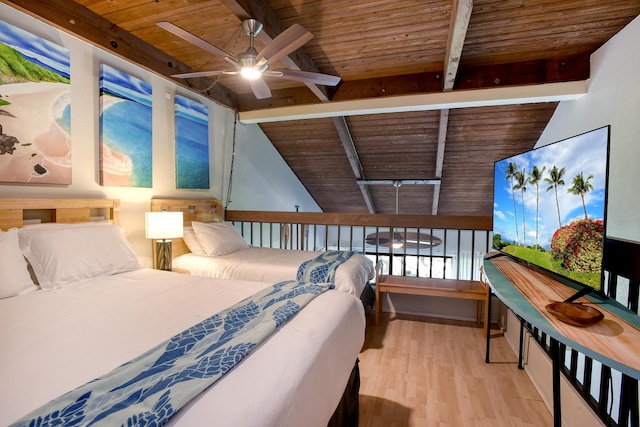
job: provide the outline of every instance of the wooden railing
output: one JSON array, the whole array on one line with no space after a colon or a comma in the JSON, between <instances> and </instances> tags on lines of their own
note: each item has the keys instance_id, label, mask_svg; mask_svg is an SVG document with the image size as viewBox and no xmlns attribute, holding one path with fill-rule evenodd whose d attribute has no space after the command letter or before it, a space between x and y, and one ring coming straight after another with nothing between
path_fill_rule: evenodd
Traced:
<instances>
[{"instance_id":1,"label":"wooden railing","mask_svg":"<svg viewBox=\"0 0 640 427\"><path fill-rule=\"evenodd\" d=\"M491 243L491 217L372 214L319 213L285 212L238 211L225 211L225 219L232 222L250 244L257 246L320 251L332 249L351 250L362 253L375 263L382 261L384 274L474 280L478 280L481 262ZM440 243L436 245L410 243L406 236L434 236ZM372 235L398 236L399 244L395 245L388 239L371 239Z\"/></svg>"}]
</instances>

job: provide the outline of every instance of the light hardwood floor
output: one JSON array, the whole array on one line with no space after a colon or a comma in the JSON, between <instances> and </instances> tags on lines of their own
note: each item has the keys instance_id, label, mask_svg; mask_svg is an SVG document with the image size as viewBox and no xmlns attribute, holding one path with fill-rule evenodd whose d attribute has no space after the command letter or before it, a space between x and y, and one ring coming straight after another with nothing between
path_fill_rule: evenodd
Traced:
<instances>
[{"instance_id":1,"label":"light hardwood floor","mask_svg":"<svg viewBox=\"0 0 640 427\"><path fill-rule=\"evenodd\" d=\"M402 315L393 316L386 313L378 326L374 325L372 313L368 313L368 322L365 345L360 355L360 427L425 426L553 426L553 417L524 371L517 369L517 357L502 336L491 339L491 364L485 364L485 343L482 327L473 323Z\"/></svg>"}]
</instances>

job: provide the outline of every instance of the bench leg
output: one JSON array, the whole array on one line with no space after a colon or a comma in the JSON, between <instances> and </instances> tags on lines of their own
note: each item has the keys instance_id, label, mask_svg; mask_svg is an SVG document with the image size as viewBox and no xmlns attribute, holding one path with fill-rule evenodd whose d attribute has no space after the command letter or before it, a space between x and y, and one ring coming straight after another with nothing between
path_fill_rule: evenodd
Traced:
<instances>
[{"instance_id":1,"label":"bench leg","mask_svg":"<svg viewBox=\"0 0 640 427\"><path fill-rule=\"evenodd\" d=\"M378 286L376 286L376 290L375 311L375 325L379 325L380 323L381 310L382 308L381 294L379 291Z\"/></svg>"}]
</instances>

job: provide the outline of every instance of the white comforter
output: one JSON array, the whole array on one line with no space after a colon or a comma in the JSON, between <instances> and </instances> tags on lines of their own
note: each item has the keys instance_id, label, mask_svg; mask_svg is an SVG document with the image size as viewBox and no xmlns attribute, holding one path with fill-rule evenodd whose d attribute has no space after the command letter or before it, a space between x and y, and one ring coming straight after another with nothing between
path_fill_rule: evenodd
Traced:
<instances>
[{"instance_id":1,"label":"white comforter","mask_svg":"<svg viewBox=\"0 0 640 427\"><path fill-rule=\"evenodd\" d=\"M255 247L251 246L222 256L205 256L188 254L177 257L173 260L173 267L189 270L194 275L208 277L258 281L274 283L286 280L295 280L298 269L303 262L314 258L323 253L316 251L303 251L274 248ZM368 281L374 277L374 270L373 263L367 258L360 254L355 254L336 269L335 282L336 289L346 292L359 297Z\"/></svg>"},{"instance_id":2,"label":"white comforter","mask_svg":"<svg viewBox=\"0 0 640 427\"><path fill-rule=\"evenodd\" d=\"M198 322L265 287L265 283L202 278L147 269L79 282L61 290L51 291L39 290L0 301L0 425L6 425L52 399L101 375ZM344 292L329 291L319 296L228 374L171 419L170 424L184 426L218 425L223 426L325 426L340 399L350 373L364 340L365 319L362 305L358 299Z\"/></svg>"}]
</instances>

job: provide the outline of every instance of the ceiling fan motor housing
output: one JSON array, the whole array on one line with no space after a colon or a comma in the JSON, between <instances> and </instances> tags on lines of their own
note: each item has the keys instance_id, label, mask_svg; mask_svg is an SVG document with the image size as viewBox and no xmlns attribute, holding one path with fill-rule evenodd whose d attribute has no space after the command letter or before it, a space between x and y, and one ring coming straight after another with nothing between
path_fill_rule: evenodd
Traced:
<instances>
[{"instance_id":1,"label":"ceiling fan motor housing","mask_svg":"<svg viewBox=\"0 0 640 427\"><path fill-rule=\"evenodd\" d=\"M250 36L255 36L259 34L263 28L263 24L255 19L247 19L242 22L242 27L246 34Z\"/></svg>"}]
</instances>

